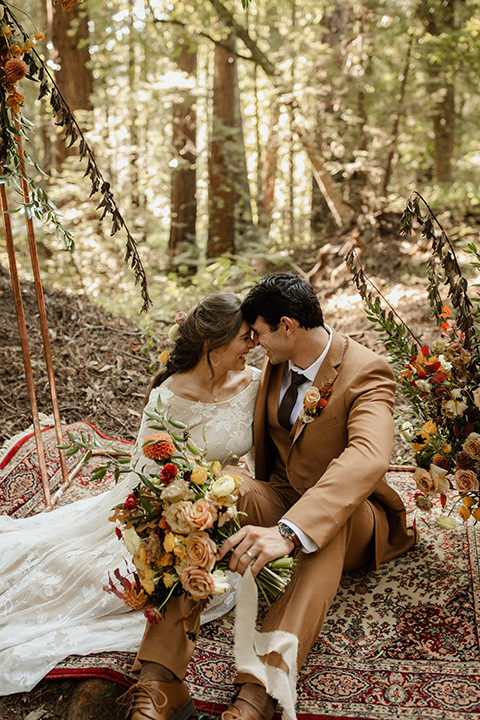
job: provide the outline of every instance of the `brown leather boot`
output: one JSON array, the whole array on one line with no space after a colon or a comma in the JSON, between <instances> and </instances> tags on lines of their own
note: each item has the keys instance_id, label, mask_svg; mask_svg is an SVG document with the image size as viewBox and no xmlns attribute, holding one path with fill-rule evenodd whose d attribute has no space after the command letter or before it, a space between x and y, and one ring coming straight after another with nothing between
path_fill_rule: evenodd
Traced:
<instances>
[{"instance_id":1,"label":"brown leather boot","mask_svg":"<svg viewBox=\"0 0 480 720\"><path fill-rule=\"evenodd\" d=\"M163 682L155 680L149 677L136 683L123 695L119 698L119 702L128 706L125 720L188 720L196 711L194 703L184 682L177 679L172 682Z\"/></svg>"},{"instance_id":2,"label":"brown leather boot","mask_svg":"<svg viewBox=\"0 0 480 720\"><path fill-rule=\"evenodd\" d=\"M252 683L245 683L241 688L236 698L222 714L221 720L271 720L277 704L275 700L268 695L263 685L259 685Z\"/></svg>"}]
</instances>

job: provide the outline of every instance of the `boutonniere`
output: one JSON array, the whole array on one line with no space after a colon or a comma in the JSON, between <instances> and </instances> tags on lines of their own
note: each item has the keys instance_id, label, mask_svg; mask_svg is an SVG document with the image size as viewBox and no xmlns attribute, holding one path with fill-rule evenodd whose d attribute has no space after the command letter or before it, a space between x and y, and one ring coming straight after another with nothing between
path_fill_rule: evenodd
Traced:
<instances>
[{"instance_id":1,"label":"boutonniere","mask_svg":"<svg viewBox=\"0 0 480 720\"><path fill-rule=\"evenodd\" d=\"M328 403L328 398L331 393L334 380L329 381L319 388L312 385L305 393L303 397L303 407L299 415L299 419L306 424L313 422L314 419L319 416Z\"/></svg>"}]
</instances>

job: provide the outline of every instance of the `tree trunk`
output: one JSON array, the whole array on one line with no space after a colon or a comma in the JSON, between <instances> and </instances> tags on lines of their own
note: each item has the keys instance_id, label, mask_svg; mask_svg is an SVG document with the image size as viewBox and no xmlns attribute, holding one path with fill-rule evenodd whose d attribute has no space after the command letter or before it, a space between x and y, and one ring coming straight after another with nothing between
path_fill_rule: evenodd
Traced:
<instances>
[{"instance_id":1,"label":"tree trunk","mask_svg":"<svg viewBox=\"0 0 480 720\"><path fill-rule=\"evenodd\" d=\"M196 199L196 117L195 98L188 90L181 92L182 98L181 102L173 104L172 160L170 164L172 168L171 183L171 213L170 232L168 248L168 256L171 263L175 265L177 258L182 255L182 263L188 265L189 258L194 258L196 253L195 241L196 237L197 204ZM178 42L181 48L180 53L176 61L180 70L188 75L195 75L197 64L196 49L188 42L179 37Z\"/></svg>"},{"instance_id":2,"label":"tree trunk","mask_svg":"<svg viewBox=\"0 0 480 720\"><path fill-rule=\"evenodd\" d=\"M83 7L76 6L67 12L62 9L61 4L53 5L52 0L46 0L47 34L52 38L53 48L53 61L60 66L55 72L55 79L67 103L72 111L81 110L91 111L92 107L90 98L93 88L93 80L91 71L87 66L90 56L87 42L83 42L79 45L80 41L88 41L88 18ZM62 139L57 137L56 160L57 169L60 170L63 162L68 156L77 154L77 150L66 146ZM70 36L70 28L73 21L78 22L76 32Z\"/></svg>"},{"instance_id":3,"label":"tree trunk","mask_svg":"<svg viewBox=\"0 0 480 720\"><path fill-rule=\"evenodd\" d=\"M271 112L268 136L265 149L265 158L263 163L262 178L262 186L259 219L259 225L269 231L272 220L272 216L274 204L275 185L279 144L279 129L280 105L276 101L271 109Z\"/></svg>"},{"instance_id":4,"label":"tree trunk","mask_svg":"<svg viewBox=\"0 0 480 720\"><path fill-rule=\"evenodd\" d=\"M314 144L307 129L304 116L300 109L298 101L290 92L283 100L287 106L291 106L294 112L294 126L301 142L312 164L312 171L315 179L319 186L337 225L341 226L349 222L352 216L350 208L344 203L340 194L333 184L332 180L325 167L323 159L319 150ZM274 65L251 37L246 29L240 25L227 7L223 4L222 0L209 0L219 16L230 29L235 32L249 50L251 54L251 60L260 66L268 76L272 78L282 95L288 89L284 87L283 78L278 74Z\"/></svg>"},{"instance_id":5,"label":"tree trunk","mask_svg":"<svg viewBox=\"0 0 480 720\"><path fill-rule=\"evenodd\" d=\"M434 136L433 162L434 168L434 177L437 182L452 182L452 164L455 142L455 90L452 78L452 68L442 64L437 55L432 62L431 58L428 65L429 78L428 89L432 97L433 105L431 112ZM443 0L439 3L420 3L418 11L427 31L436 37L455 29L455 0Z\"/></svg>"},{"instance_id":6,"label":"tree trunk","mask_svg":"<svg viewBox=\"0 0 480 720\"><path fill-rule=\"evenodd\" d=\"M139 159L138 115L137 104L133 103L129 110L129 115L130 157L129 169L130 177L130 197L133 208L140 208L138 161ZM136 59L136 48L134 22L134 0L129 0L128 5L128 14L127 23L129 32L128 37L128 77L129 89L131 97L135 98L137 84Z\"/></svg>"},{"instance_id":7,"label":"tree trunk","mask_svg":"<svg viewBox=\"0 0 480 720\"><path fill-rule=\"evenodd\" d=\"M394 161L397 154L397 144L400 122L405 113L404 106L404 102L410 66L411 55L413 44L413 33L410 33L410 37L403 70L400 76L401 83L399 92L397 96L398 100L397 109L393 117L391 135L389 143L389 150L386 163L382 186L382 195L386 198L392 174Z\"/></svg>"},{"instance_id":8,"label":"tree trunk","mask_svg":"<svg viewBox=\"0 0 480 720\"><path fill-rule=\"evenodd\" d=\"M235 207L236 195L234 167L235 145L238 140L235 119L235 96L236 64L234 55L222 47L215 45L215 56L213 102L213 112L209 161L209 221L207 251L207 258L217 257L225 253L235 253ZM225 43L231 50L235 51L235 37L232 32Z\"/></svg>"}]
</instances>

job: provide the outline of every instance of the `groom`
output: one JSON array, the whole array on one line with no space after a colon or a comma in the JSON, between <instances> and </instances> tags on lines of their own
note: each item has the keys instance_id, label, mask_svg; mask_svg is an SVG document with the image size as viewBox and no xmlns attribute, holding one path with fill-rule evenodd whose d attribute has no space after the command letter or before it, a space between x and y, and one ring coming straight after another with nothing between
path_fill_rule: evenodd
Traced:
<instances>
[{"instance_id":1,"label":"groom","mask_svg":"<svg viewBox=\"0 0 480 720\"><path fill-rule=\"evenodd\" d=\"M257 342L265 348L267 354L254 416L255 478L246 477L238 507L247 513L248 523L224 543L218 558L233 550L229 568L243 574L249 565L254 577L267 562L295 551L298 562L286 592L269 608L260 632L283 631L295 640L298 669L321 631L321 627L338 588L342 572L364 567L375 567L406 552L414 543L414 534L406 528L404 504L385 479L393 444L392 410L396 385L388 364L380 356L325 326L319 302L311 286L293 274L266 275L247 295L242 309ZM171 635L168 650L144 644L141 679L128 715L131 720L186 720L195 710L181 675L195 646L185 639L185 613L178 609L178 618L170 618ZM224 714L224 720L271 720L276 703L265 684L253 672L237 674L238 694ZM294 671L277 651L265 652L261 662L289 673Z\"/></svg>"},{"instance_id":2,"label":"groom","mask_svg":"<svg viewBox=\"0 0 480 720\"><path fill-rule=\"evenodd\" d=\"M255 576L267 562L296 550L298 565L284 595L271 606L262 625L262 633L281 630L298 637L297 664L299 669L319 634L343 572L366 566L375 567L406 552L414 544L414 532L407 530L404 503L383 477L389 464L394 437L392 413L396 385L389 366L381 357L325 325L320 305L311 285L296 276L287 273L267 275L247 295L242 310L254 333L254 338L266 351L266 359L255 410L254 427L256 478L244 481L239 509L246 511L249 523L225 542L220 552L220 558L233 549L230 568L243 573L249 564ZM241 686L236 699L228 709L227 720L237 716L243 720L270 720L276 705L261 682L252 674L240 673L235 681ZM264 655L263 662L291 672L277 652Z\"/></svg>"}]
</instances>

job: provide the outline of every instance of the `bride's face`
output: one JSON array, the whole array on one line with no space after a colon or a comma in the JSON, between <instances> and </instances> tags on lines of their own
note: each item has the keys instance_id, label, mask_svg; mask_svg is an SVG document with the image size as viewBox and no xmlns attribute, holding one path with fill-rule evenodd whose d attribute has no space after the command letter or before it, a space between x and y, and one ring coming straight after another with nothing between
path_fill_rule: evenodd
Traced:
<instances>
[{"instance_id":1,"label":"bride's face","mask_svg":"<svg viewBox=\"0 0 480 720\"><path fill-rule=\"evenodd\" d=\"M229 370L240 371L244 369L246 364L246 356L250 350L256 346L252 338L252 333L248 324L244 322L233 340L229 343L219 348L214 353L219 357L219 362L224 370Z\"/></svg>"}]
</instances>

